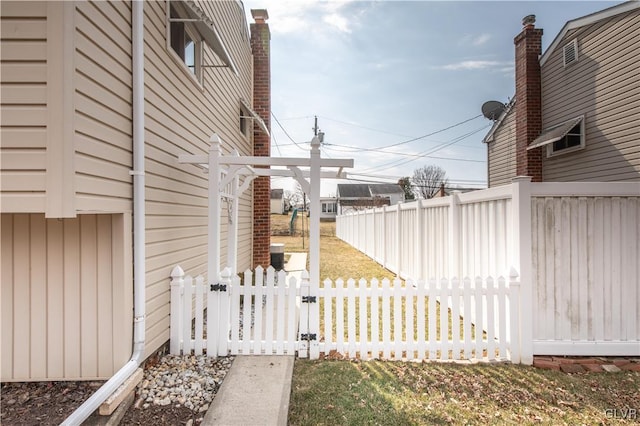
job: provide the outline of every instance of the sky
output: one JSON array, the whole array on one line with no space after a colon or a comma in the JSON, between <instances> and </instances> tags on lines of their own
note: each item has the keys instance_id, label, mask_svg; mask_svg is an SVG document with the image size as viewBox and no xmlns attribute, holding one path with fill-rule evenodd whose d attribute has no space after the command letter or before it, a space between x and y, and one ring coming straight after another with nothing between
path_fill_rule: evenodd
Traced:
<instances>
[{"instance_id":1,"label":"sky","mask_svg":"<svg viewBox=\"0 0 640 426\"><path fill-rule=\"evenodd\" d=\"M522 30L522 17L536 14L536 27L543 29L543 53L566 22L620 3L594 1L396 1L244 0L248 22L253 22L250 9L267 9L271 34L271 91L272 95L271 156L306 157L314 134L314 119L325 136L321 150L323 158L354 158L354 169L347 170L349 181L324 180L321 191L323 196L335 195L336 183L393 182L423 166L435 165L445 169L451 187L486 187L486 146L481 142L493 123L481 115L481 104L492 99L506 104L515 93L513 38ZM295 182L286 178L273 178L272 187L295 191Z\"/></svg>"}]
</instances>

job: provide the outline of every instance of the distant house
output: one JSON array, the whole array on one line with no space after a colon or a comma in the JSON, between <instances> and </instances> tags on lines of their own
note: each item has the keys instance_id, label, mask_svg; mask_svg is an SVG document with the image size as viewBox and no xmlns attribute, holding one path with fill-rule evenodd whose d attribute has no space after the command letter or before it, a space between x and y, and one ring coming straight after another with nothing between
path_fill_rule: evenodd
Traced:
<instances>
[{"instance_id":1,"label":"distant house","mask_svg":"<svg viewBox=\"0 0 640 426\"><path fill-rule=\"evenodd\" d=\"M337 208L338 214L344 214L351 211L396 204L404 201L404 192L401 186L396 184L337 184Z\"/></svg>"},{"instance_id":2,"label":"distant house","mask_svg":"<svg viewBox=\"0 0 640 426\"><path fill-rule=\"evenodd\" d=\"M271 189L270 194L270 210L271 214L287 214L287 204L284 198L284 189Z\"/></svg>"},{"instance_id":3,"label":"distant house","mask_svg":"<svg viewBox=\"0 0 640 426\"><path fill-rule=\"evenodd\" d=\"M516 64L516 95L506 106L484 139L488 149L488 183L490 187L510 183L512 178L519 175L530 175L533 181L640 181L640 52L640 2L628 1L592 14L567 22L543 55L541 49L542 30L534 27L535 16L525 18L523 31L515 38Z\"/></svg>"},{"instance_id":4,"label":"distant house","mask_svg":"<svg viewBox=\"0 0 640 426\"><path fill-rule=\"evenodd\" d=\"M320 200L321 207L320 220L323 221L335 221L337 214L337 201L336 197L321 197Z\"/></svg>"},{"instance_id":5,"label":"distant house","mask_svg":"<svg viewBox=\"0 0 640 426\"><path fill-rule=\"evenodd\" d=\"M220 135L225 152L236 150L241 155L269 155L269 64L268 59L269 33L266 11L258 11L250 31L241 2L221 1L186 1L138 2L118 1L1 2L2 145L0 159L2 247L1 304L1 381L15 381L108 379L125 364L140 341L133 345L134 323L145 325L144 358L155 352L169 340L170 272L177 263L194 274L206 274L208 198L207 177L199 168L177 161L180 154L207 154L212 133ZM270 217L265 191L257 191L254 180L254 194L247 190L241 201L238 268L250 268L258 251L269 261L269 232L261 227L267 237L256 237L256 214ZM144 288L146 312L134 319L134 289ZM144 256L139 263L133 260L139 252Z\"/></svg>"}]
</instances>

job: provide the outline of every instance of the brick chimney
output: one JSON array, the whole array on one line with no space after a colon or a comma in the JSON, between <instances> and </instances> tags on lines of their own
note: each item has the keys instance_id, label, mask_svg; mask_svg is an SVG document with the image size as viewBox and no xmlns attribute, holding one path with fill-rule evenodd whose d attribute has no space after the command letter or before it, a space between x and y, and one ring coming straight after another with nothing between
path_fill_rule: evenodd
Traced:
<instances>
[{"instance_id":1,"label":"brick chimney","mask_svg":"<svg viewBox=\"0 0 640 426\"><path fill-rule=\"evenodd\" d=\"M252 9L251 12L255 22L250 25L252 55L253 53L253 107L255 111L262 119L270 132L271 101L270 78L270 31L267 22L268 14L266 9ZM259 265L267 267L270 263L270 177L258 177L253 182L253 268ZM270 137L260 130L254 122L254 156L270 156Z\"/></svg>"},{"instance_id":2,"label":"brick chimney","mask_svg":"<svg viewBox=\"0 0 640 426\"><path fill-rule=\"evenodd\" d=\"M523 18L523 30L514 38L515 50L515 67L516 89L515 93L516 103L516 152L517 176L531 176L533 182L542 182L542 147L527 151L527 146L542 132L541 71L539 61L541 53L541 42L543 30L535 28L535 15L529 15Z\"/></svg>"}]
</instances>

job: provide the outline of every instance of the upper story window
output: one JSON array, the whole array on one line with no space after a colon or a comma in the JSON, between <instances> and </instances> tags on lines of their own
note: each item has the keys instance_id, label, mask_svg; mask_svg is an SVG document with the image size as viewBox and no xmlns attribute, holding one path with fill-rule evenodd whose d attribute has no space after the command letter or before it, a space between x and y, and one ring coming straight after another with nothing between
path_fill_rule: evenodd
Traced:
<instances>
[{"instance_id":1,"label":"upper story window","mask_svg":"<svg viewBox=\"0 0 640 426\"><path fill-rule=\"evenodd\" d=\"M238 75L238 71L225 44L222 39L213 21L194 1L186 0L168 0L166 9L167 17L167 48L175 60L181 62L198 83L203 84L203 69L208 68L230 68L234 74ZM205 44L212 55L208 55L206 64L203 52Z\"/></svg>"},{"instance_id":2,"label":"upper story window","mask_svg":"<svg viewBox=\"0 0 640 426\"><path fill-rule=\"evenodd\" d=\"M175 7L171 4L170 8L169 37L171 48L193 75L199 83L202 83L202 41L198 38L198 33L192 22L186 21L187 18L181 15Z\"/></svg>"}]
</instances>

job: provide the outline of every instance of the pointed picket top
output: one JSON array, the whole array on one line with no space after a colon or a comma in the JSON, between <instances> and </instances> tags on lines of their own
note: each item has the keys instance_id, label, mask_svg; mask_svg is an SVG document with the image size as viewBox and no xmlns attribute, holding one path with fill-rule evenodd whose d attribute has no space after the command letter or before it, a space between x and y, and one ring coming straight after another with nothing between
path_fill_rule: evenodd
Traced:
<instances>
[{"instance_id":1,"label":"pointed picket top","mask_svg":"<svg viewBox=\"0 0 640 426\"><path fill-rule=\"evenodd\" d=\"M176 265L172 270L171 275L170 275L172 279L177 279L183 277L184 277L185 273L183 269L182 269L180 265Z\"/></svg>"},{"instance_id":2,"label":"pointed picket top","mask_svg":"<svg viewBox=\"0 0 640 426\"><path fill-rule=\"evenodd\" d=\"M309 280L309 273L306 269L304 270L303 270L301 274L301 278L304 280Z\"/></svg>"},{"instance_id":3,"label":"pointed picket top","mask_svg":"<svg viewBox=\"0 0 640 426\"><path fill-rule=\"evenodd\" d=\"M256 276L259 275L263 275L264 273L264 268L260 265L255 268L255 272Z\"/></svg>"}]
</instances>

